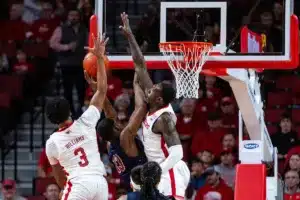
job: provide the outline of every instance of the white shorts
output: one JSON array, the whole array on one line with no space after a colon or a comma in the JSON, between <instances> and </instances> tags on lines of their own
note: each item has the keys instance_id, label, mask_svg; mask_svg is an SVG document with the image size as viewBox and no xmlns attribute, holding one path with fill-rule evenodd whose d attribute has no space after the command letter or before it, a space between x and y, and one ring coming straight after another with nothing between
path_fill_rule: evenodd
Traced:
<instances>
[{"instance_id":1,"label":"white shorts","mask_svg":"<svg viewBox=\"0 0 300 200\"><path fill-rule=\"evenodd\" d=\"M108 187L106 179L102 176L97 176L93 175L95 176L87 176L74 178L70 180L68 180L63 192L63 195L61 200L108 200Z\"/></svg>"},{"instance_id":2,"label":"white shorts","mask_svg":"<svg viewBox=\"0 0 300 200\"><path fill-rule=\"evenodd\" d=\"M162 174L160 182L158 186L158 190L163 194L166 196L172 196L176 199L184 199L186 189L189 183L190 179L190 172L185 162L181 161L175 165L168 173Z\"/></svg>"}]
</instances>

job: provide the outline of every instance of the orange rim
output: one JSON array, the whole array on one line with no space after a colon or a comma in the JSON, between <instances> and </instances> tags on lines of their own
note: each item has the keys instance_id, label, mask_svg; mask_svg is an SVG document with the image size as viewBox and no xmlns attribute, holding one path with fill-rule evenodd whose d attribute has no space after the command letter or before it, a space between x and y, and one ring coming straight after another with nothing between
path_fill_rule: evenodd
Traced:
<instances>
[{"instance_id":1,"label":"orange rim","mask_svg":"<svg viewBox=\"0 0 300 200\"><path fill-rule=\"evenodd\" d=\"M176 42L167 42L159 43L159 48L164 51L169 52L174 51L172 52L183 51L188 49L192 49L196 48L201 49L212 48L213 46L213 44L212 43L204 42L180 42L174 41Z\"/></svg>"}]
</instances>

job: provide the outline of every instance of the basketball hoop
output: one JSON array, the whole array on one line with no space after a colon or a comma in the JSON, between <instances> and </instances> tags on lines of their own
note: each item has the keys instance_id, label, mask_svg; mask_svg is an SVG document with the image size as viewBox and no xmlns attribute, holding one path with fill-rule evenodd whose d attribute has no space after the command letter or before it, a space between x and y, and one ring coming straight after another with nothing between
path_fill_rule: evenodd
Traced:
<instances>
[{"instance_id":1,"label":"basketball hoop","mask_svg":"<svg viewBox=\"0 0 300 200\"><path fill-rule=\"evenodd\" d=\"M199 42L165 42L159 44L160 50L164 56L167 60L169 66L175 77L176 85L176 98L184 97L185 98L198 98L199 80L199 75L213 47L213 43Z\"/></svg>"}]
</instances>

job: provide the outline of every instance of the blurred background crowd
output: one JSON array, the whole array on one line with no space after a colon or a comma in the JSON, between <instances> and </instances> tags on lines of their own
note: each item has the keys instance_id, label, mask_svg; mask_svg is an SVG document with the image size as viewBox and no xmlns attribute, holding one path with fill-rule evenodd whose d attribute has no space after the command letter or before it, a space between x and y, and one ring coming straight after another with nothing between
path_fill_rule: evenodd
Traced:
<instances>
[{"instance_id":1,"label":"blurred background crowd","mask_svg":"<svg viewBox=\"0 0 300 200\"><path fill-rule=\"evenodd\" d=\"M75 119L87 108L92 92L83 78L82 61L86 52L82 49L87 43L90 16L94 13L95 2L91 0L0 0L0 121L1 168L2 186L0 199L43 199L54 200L58 199L59 189L52 178L51 167L45 154L44 145L47 138L56 129L45 117L44 109L47 98L58 95L63 96L71 102L72 114ZM238 162L238 108L229 85L219 78L201 75L199 99L185 99L172 103L178 116L177 128L184 150L184 160L189 164L191 172L191 181L186 193L186 199L200 199L208 191L222 194L222 200L233 200L235 176L235 166ZM285 199L300 199L299 175L300 169L300 91L300 76L298 70L279 70L277 71L266 71L260 74L262 85L262 92L265 104L265 119L273 143L278 149L280 174L285 182ZM111 26L106 27L110 40L107 52L129 52L128 45L118 29L120 22L118 16L121 11L128 12L139 44L144 53L158 52L159 31L159 0L106 0L107 16L106 23ZM266 52L282 52L283 19L284 9L281 1L269 0L260 5L251 16L245 16L255 2L251 0L228 0L228 33L229 43L243 23L257 32L266 34L268 40ZM133 70L108 71L108 96L118 113L118 120L126 125L134 107L133 96ZM190 40L196 25L194 13L183 9L168 11L167 25L168 31L167 40ZM113 165L109 163L105 145L99 140L102 159L107 168L110 194L110 199L114 200L126 191ZM214 20L219 17L214 9L203 14L205 35L203 40L217 43L219 39L219 24ZM167 70L156 70L150 72L154 82L167 81L173 82L172 74ZM207 178L202 176L205 169L212 166L214 170ZM300 15L300 5L295 5L296 15ZM232 48L239 52L238 39ZM244 139L248 138L247 130L244 128Z\"/></svg>"}]
</instances>

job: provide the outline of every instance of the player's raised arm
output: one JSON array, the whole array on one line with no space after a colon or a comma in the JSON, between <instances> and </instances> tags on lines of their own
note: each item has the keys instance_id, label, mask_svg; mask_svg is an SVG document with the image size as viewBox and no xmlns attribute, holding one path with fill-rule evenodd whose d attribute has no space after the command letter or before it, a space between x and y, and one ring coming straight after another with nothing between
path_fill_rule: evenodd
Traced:
<instances>
[{"instance_id":1,"label":"player's raised arm","mask_svg":"<svg viewBox=\"0 0 300 200\"><path fill-rule=\"evenodd\" d=\"M97 86L96 91L91 100L90 105L91 105L95 106L98 110L102 111L104 101L106 97L107 87L107 78L104 60L105 47L108 41L108 38L105 38L105 34L103 34L103 36L98 35L96 39L93 35L94 44L95 44L94 48L85 48L87 49L97 57L98 64L97 67Z\"/></svg>"},{"instance_id":2,"label":"player's raised arm","mask_svg":"<svg viewBox=\"0 0 300 200\"><path fill-rule=\"evenodd\" d=\"M128 124L121 133L120 136L120 144L121 146L124 150L128 157L129 156L134 157L138 155L138 150L135 142L135 138L140 127L142 123L147 112L147 107L145 101L144 93L140 86L139 85L137 78L137 74L135 72L134 83L135 103L135 109L132 115L131 116Z\"/></svg>"},{"instance_id":3,"label":"player's raised arm","mask_svg":"<svg viewBox=\"0 0 300 200\"><path fill-rule=\"evenodd\" d=\"M154 125L153 128L153 132L160 133L161 133L168 147L168 151L169 155L165 160L165 161L160 164L163 173L167 172L168 171L172 168L173 168L176 163L180 161L183 157L183 151L179 136L177 131L175 122L173 121L170 113L163 113L157 120Z\"/></svg>"},{"instance_id":4,"label":"player's raised arm","mask_svg":"<svg viewBox=\"0 0 300 200\"><path fill-rule=\"evenodd\" d=\"M107 97L106 97L103 104L103 108L106 118L113 119L117 118L116 117L116 112L112 105ZM84 72L85 78L87 82L90 86L93 92L96 92L97 88L97 82L92 79L87 73L86 71Z\"/></svg>"},{"instance_id":5,"label":"player's raised arm","mask_svg":"<svg viewBox=\"0 0 300 200\"><path fill-rule=\"evenodd\" d=\"M123 32L124 34L127 38L129 42L131 52L132 56L135 66L135 71L136 71L139 78L140 84L143 90L145 91L145 89L150 89L153 85L153 83L148 73L145 60L140 48L130 27L128 16L124 11L121 15L123 26L120 26L120 28Z\"/></svg>"}]
</instances>

